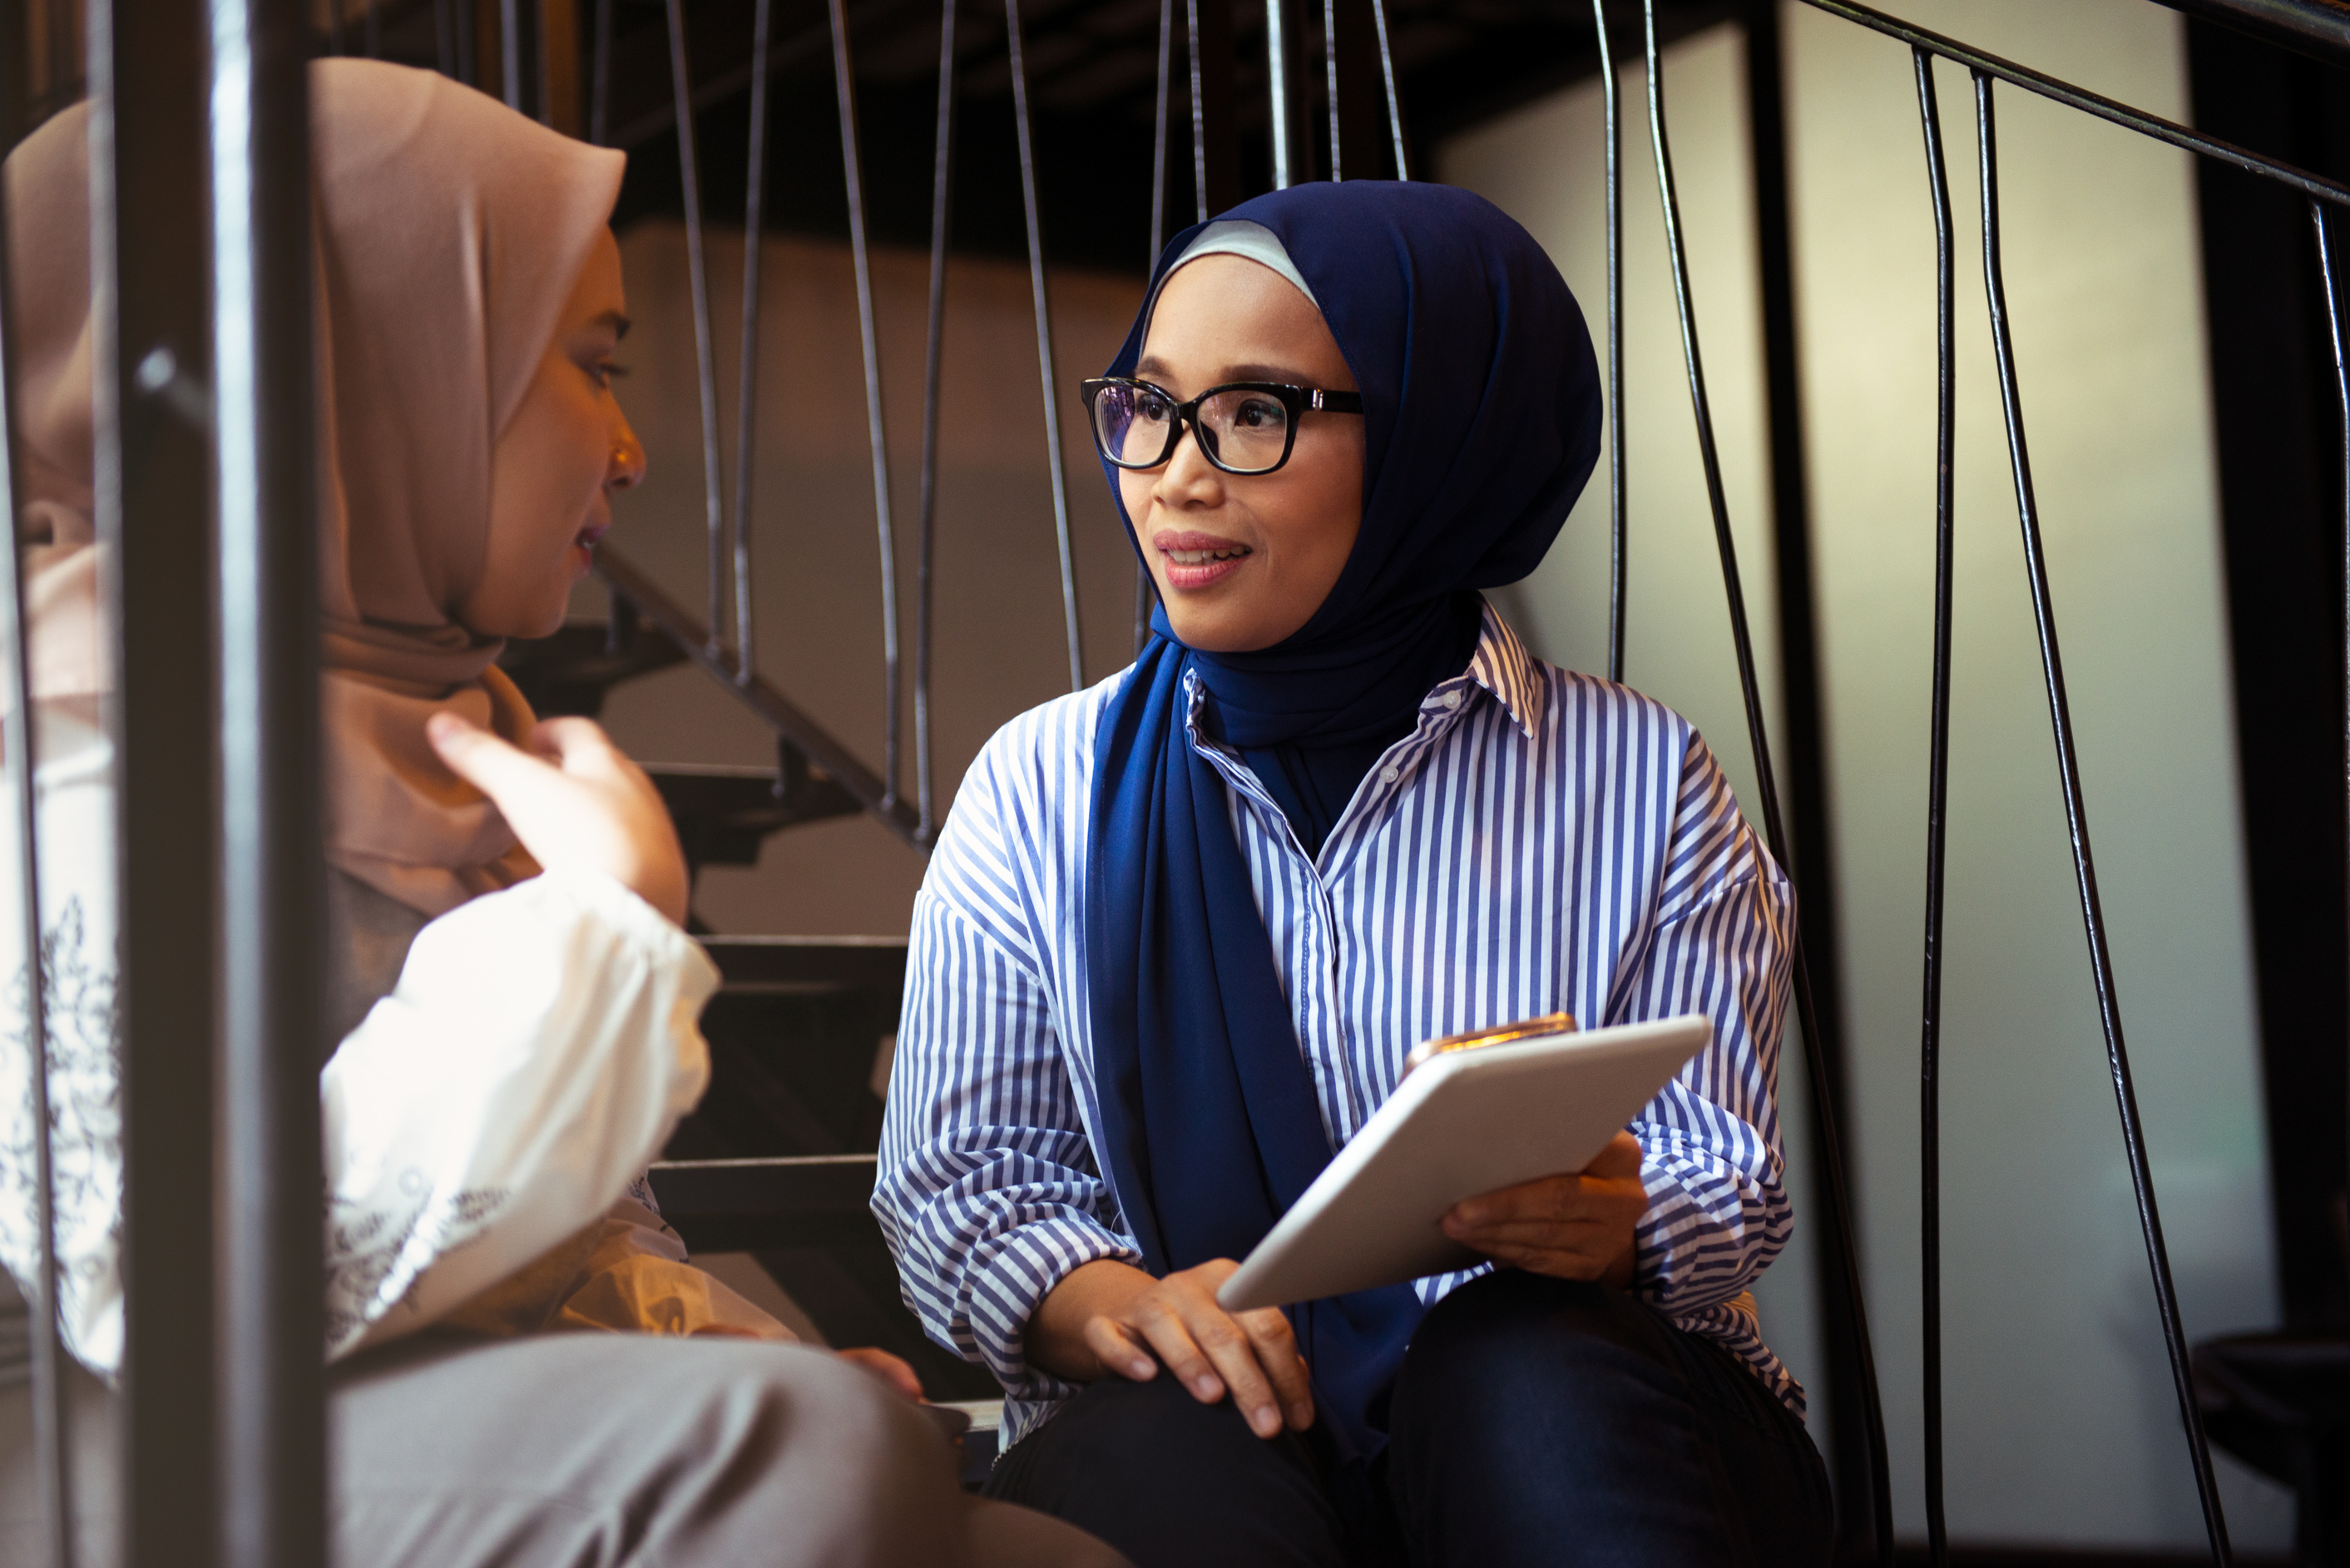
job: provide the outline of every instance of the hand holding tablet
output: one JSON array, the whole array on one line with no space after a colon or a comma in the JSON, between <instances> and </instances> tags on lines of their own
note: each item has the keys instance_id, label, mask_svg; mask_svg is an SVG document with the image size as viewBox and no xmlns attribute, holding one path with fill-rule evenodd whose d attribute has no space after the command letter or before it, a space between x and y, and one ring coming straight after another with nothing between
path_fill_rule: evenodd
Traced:
<instances>
[{"instance_id":1,"label":"hand holding tablet","mask_svg":"<svg viewBox=\"0 0 2350 1568\"><path fill-rule=\"evenodd\" d=\"M1485 1259L1444 1233L1442 1220L1460 1201L1546 1177L1584 1170L1638 1111L1711 1038L1709 1020L1692 1015L1579 1033L1566 1020L1553 1033L1495 1032L1509 1037L1462 1050L1437 1041L1420 1050L1403 1082L1216 1293L1219 1304L1234 1312L1326 1297L1471 1266Z\"/></svg>"}]
</instances>

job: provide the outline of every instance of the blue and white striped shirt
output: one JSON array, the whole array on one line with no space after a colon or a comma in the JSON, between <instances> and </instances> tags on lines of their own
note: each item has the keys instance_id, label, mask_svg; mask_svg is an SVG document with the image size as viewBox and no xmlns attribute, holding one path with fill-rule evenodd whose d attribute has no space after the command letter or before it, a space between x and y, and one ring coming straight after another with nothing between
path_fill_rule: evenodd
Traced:
<instances>
[{"instance_id":1,"label":"blue and white striped shirt","mask_svg":"<svg viewBox=\"0 0 2350 1568\"><path fill-rule=\"evenodd\" d=\"M1627 689L1538 662L1492 610L1470 668L1429 693L1415 730L1379 758L1313 860L1241 757L1199 734L1200 689L1192 684L1191 741L1226 782L1232 817L1333 1147L1345 1143L1393 1089L1417 1042L1564 1010L1592 1026L1700 1012L1712 1019L1713 1042L1635 1119L1649 1205L1638 1231L1635 1289L1683 1328L1721 1342L1800 1415L1804 1393L1762 1341L1748 1286L1785 1244L1793 1228L1773 1097L1794 918L1790 885L1740 814L1724 773L1686 720ZM1024 1361L1024 1328L1039 1302L1067 1273L1096 1258L1140 1262L1093 1151L1098 1129L1085 950L1087 844L1096 728L1123 674L1020 715L996 733L964 777L919 895L873 1208L898 1259L905 1299L933 1337L993 1370L1007 1392L1005 1442L1016 1441L1075 1388ZM1430 1303L1470 1276L1449 1274L1419 1282Z\"/></svg>"}]
</instances>

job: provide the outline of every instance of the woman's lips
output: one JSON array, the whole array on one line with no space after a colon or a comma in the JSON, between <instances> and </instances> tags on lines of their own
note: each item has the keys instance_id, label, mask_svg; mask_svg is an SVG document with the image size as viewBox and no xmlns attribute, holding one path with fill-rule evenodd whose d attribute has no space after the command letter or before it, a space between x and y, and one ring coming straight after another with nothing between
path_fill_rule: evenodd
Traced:
<instances>
[{"instance_id":1,"label":"woman's lips","mask_svg":"<svg viewBox=\"0 0 2350 1568\"><path fill-rule=\"evenodd\" d=\"M1194 532L1162 531L1153 535L1152 545L1162 555L1169 588L1177 591L1199 591L1236 572L1253 552L1248 546L1228 539Z\"/></svg>"}]
</instances>

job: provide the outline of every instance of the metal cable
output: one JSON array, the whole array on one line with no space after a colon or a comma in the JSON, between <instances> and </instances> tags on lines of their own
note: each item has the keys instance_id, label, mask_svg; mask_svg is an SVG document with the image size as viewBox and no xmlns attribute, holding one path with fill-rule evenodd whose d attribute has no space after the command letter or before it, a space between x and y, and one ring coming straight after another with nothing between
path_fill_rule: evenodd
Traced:
<instances>
[{"instance_id":1,"label":"metal cable","mask_svg":"<svg viewBox=\"0 0 2350 1568\"><path fill-rule=\"evenodd\" d=\"M1084 687L1082 648L1051 327L1018 0L1005 0L1010 67L1024 210L1049 464L1062 583L1071 691Z\"/></svg>"},{"instance_id":2,"label":"metal cable","mask_svg":"<svg viewBox=\"0 0 2350 1568\"><path fill-rule=\"evenodd\" d=\"M2334 367L2334 379L2342 414L2341 440L2345 463L2343 500L2345 516L2350 518L2350 359L2345 359L2345 348L2325 213L2323 205L2314 201L2310 206L2327 312L2328 344ZM2345 762L2350 762L2350 526L2345 526L2344 540L2345 572L2344 582L2345 602L2345 645L2344 651ZM2345 774L2345 811L2350 813L2350 774Z\"/></svg>"},{"instance_id":3,"label":"metal cable","mask_svg":"<svg viewBox=\"0 0 2350 1568\"><path fill-rule=\"evenodd\" d=\"M2159 1314L2213 1559L2223 1567L2231 1560L2225 1522L2192 1383L2190 1365L2168 1259L2123 1034L2111 955L2099 897L2029 459L2012 350L2011 323L2002 279L1992 75L1973 71L1977 115L1984 277L2004 421L2078 887L2105 1040Z\"/></svg>"},{"instance_id":4,"label":"metal cable","mask_svg":"<svg viewBox=\"0 0 2350 1568\"><path fill-rule=\"evenodd\" d=\"M872 459L884 631L885 693L884 804L896 804L900 775L900 647L894 535L877 329L866 222L860 151L847 25L843 0L829 0L828 10L853 261L858 296L869 439Z\"/></svg>"},{"instance_id":5,"label":"metal cable","mask_svg":"<svg viewBox=\"0 0 2350 1568\"><path fill-rule=\"evenodd\" d=\"M596 0L592 48L589 141L598 146L606 145L609 128L609 97L614 0Z\"/></svg>"},{"instance_id":6,"label":"metal cable","mask_svg":"<svg viewBox=\"0 0 2350 1568\"><path fill-rule=\"evenodd\" d=\"M0 648L5 648L6 714L0 721L0 762L6 766L12 833L18 870L15 893L24 940L25 1008L33 1152L36 1243L29 1315L36 1489L46 1524L46 1562L53 1568L70 1568L74 1562L68 1423L58 1331L54 1168L47 1018L47 980L40 902L29 639L16 519L23 515L21 472L16 458L15 333L5 267L9 244L5 203L0 203L0 495L7 504L9 547L0 553Z\"/></svg>"},{"instance_id":7,"label":"metal cable","mask_svg":"<svg viewBox=\"0 0 2350 1568\"><path fill-rule=\"evenodd\" d=\"M1608 680L1620 683L1624 679L1627 623L1627 442L1625 431L1622 269L1621 105L1605 0L1592 0L1602 80L1605 120L1607 281L1610 447L1610 572Z\"/></svg>"},{"instance_id":8,"label":"metal cable","mask_svg":"<svg viewBox=\"0 0 2350 1568\"><path fill-rule=\"evenodd\" d=\"M1173 30L1173 0L1160 0L1149 245L1145 278L1153 273L1166 240L1167 159L1170 128L1171 66ZM1148 640L1154 590L1146 565L1137 558L1133 648L1138 659Z\"/></svg>"},{"instance_id":9,"label":"metal cable","mask_svg":"<svg viewBox=\"0 0 2350 1568\"><path fill-rule=\"evenodd\" d=\"M1295 182L1295 157L1293 143L1294 123L1289 82L1286 0L1264 0L1268 98L1273 187L1284 190Z\"/></svg>"},{"instance_id":10,"label":"metal cable","mask_svg":"<svg viewBox=\"0 0 2350 1568\"><path fill-rule=\"evenodd\" d=\"M957 0L942 0L926 341L917 577L914 701L917 791L921 840L927 843L936 831L931 702L932 594L944 303L951 217L954 113L956 99Z\"/></svg>"},{"instance_id":11,"label":"metal cable","mask_svg":"<svg viewBox=\"0 0 2350 1568\"><path fill-rule=\"evenodd\" d=\"M1187 22L1188 49L1187 57L1191 109L1191 140L1195 198L1196 222L1204 223L1210 218L1208 189L1204 88L1201 52L1200 0L1185 0Z\"/></svg>"},{"instance_id":12,"label":"metal cable","mask_svg":"<svg viewBox=\"0 0 2350 1568\"><path fill-rule=\"evenodd\" d=\"M738 427L733 514L733 574L734 634L738 682L751 680L755 665L752 503L757 391L758 332L760 318L760 260L769 75L764 69L753 72L750 88L738 392ZM753 60L764 60L771 22L772 0L755 0L753 25ZM610 0L598 0L608 9Z\"/></svg>"},{"instance_id":13,"label":"metal cable","mask_svg":"<svg viewBox=\"0 0 2350 1568\"><path fill-rule=\"evenodd\" d=\"M1371 0L1390 131L1397 181L1409 180L1401 112L1384 0Z\"/></svg>"},{"instance_id":14,"label":"metal cable","mask_svg":"<svg viewBox=\"0 0 2350 1568\"><path fill-rule=\"evenodd\" d=\"M1669 261L1702 465L1720 559L1768 848L1782 867L1791 864L1722 480L1703 374L1665 119L1660 51L1656 29L1655 0L1643 0L1644 44L1649 122ZM1854 1352L1860 1377L1865 1434L1871 1467L1872 1517L1877 1561L1890 1568L1894 1551L1890 1485L1880 1397L1858 1267L1834 1104L1817 1043L1821 1035L1799 927L1792 949L1794 990L1814 1105L1814 1136L1820 1142L1832 1220L1842 1243L1843 1287L1855 1328Z\"/></svg>"},{"instance_id":15,"label":"metal cable","mask_svg":"<svg viewBox=\"0 0 2350 1568\"><path fill-rule=\"evenodd\" d=\"M1329 146L1329 178L1334 183L1342 180L1340 146L1341 137L1338 67L1337 63L1336 0L1323 0L1323 34L1325 75Z\"/></svg>"},{"instance_id":16,"label":"metal cable","mask_svg":"<svg viewBox=\"0 0 2350 1568\"><path fill-rule=\"evenodd\" d=\"M689 284L693 321L702 445L708 581L707 591L709 648L713 654L721 649L724 610L725 546L718 406L712 321L703 242L702 216L682 0L665 0L688 256ZM501 0L510 12L515 0Z\"/></svg>"},{"instance_id":17,"label":"metal cable","mask_svg":"<svg viewBox=\"0 0 2350 1568\"><path fill-rule=\"evenodd\" d=\"M500 0L500 55L503 97L507 107L520 112L522 105L522 62L520 0Z\"/></svg>"},{"instance_id":18,"label":"metal cable","mask_svg":"<svg viewBox=\"0 0 2350 1568\"><path fill-rule=\"evenodd\" d=\"M1938 406L1936 492L1936 574L1920 1056L1920 1174L1925 1499L1929 1561L1933 1568L1948 1568L1948 1544L1945 1515L1941 1347L1939 1143L1939 1100L1953 593L1955 395L1953 227L1930 53L1912 49L1937 243Z\"/></svg>"}]
</instances>

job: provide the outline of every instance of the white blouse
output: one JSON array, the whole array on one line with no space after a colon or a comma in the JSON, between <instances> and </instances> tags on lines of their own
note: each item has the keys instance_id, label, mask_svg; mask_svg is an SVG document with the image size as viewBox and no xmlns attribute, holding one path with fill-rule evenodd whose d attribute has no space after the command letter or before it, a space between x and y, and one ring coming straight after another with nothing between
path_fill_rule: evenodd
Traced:
<instances>
[{"instance_id":1,"label":"white blouse","mask_svg":"<svg viewBox=\"0 0 2350 1568\"><path fill-rule=\"evenodd\" d=\"M708 957L685 934L619 883L596 874L550 872L433 919L416 937L395 986L341 1042L320 1077L326 1186L326 1353L329 1360L423 1327L582 1232L615 1209L709 1081L708 1052L696 1021L720 977ZM122 1354L120 1045L118 1034L112 749L95 697L36 702L43 967L46 977L60 1324L68 1348L90 1370L110 1376ZM23 1282L37 1262L24 935L17 909L14 837L0 832L0 1261Z\"/></svg>"}]
</instances>

